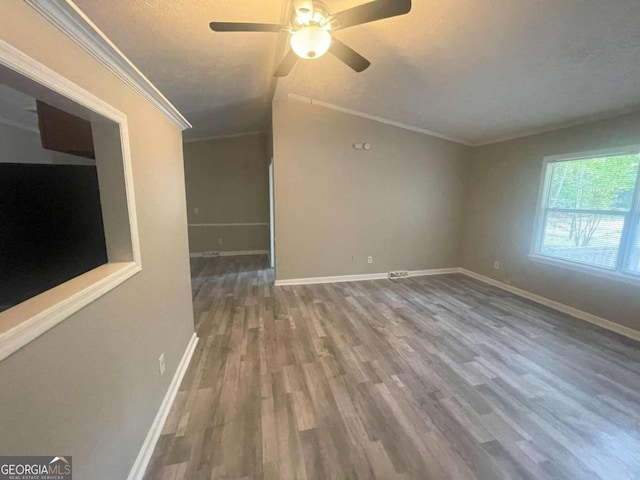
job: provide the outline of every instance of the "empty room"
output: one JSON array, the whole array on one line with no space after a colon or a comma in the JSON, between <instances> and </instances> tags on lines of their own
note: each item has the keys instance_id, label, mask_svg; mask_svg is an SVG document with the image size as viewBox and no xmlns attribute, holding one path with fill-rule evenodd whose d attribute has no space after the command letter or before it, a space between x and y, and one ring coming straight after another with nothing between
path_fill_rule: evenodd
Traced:
<instances>
[{"instance_id":1,"label":"empty room","mask_svg":"<svg viewBox=\"0 0 640 480\"><path fill-rule=\"evenodd\" d=\"M0 0L0 479L25 480L536 479L640 480L640 3L636 0L486 1L434 0Z\"/></svg>"}]
</instances>

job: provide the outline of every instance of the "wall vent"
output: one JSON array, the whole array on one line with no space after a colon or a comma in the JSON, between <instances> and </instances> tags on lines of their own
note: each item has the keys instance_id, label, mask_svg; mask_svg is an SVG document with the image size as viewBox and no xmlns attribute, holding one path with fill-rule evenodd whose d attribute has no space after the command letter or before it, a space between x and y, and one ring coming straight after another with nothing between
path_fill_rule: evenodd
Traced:
<instances>
[{"instance_id":1,"label":"wall vent","mask_svg":"<svg viewBox=\"0 0 640 480\"><path fill-rule=\"evenodd\" d=\"M408 278L409 276L409 272L407 271L391 271L388 278L391 279Z\"/></svg>"}]
</instances>

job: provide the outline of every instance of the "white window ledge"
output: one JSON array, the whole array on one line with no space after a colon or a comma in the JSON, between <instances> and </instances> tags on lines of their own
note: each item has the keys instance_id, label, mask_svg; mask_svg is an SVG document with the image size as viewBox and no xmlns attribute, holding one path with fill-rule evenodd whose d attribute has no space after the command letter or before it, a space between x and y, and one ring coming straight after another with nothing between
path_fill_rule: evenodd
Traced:
<instances>
[{"instance_id":1,"label":"white window ledge","mask_svg":"<svg viewBox=\"0 0 640 480\"><path fill-rule=\"evenodd\" d=\"M581 273L622 283L633 285L640 286L640 276L635 276L631 274L627 274L617 271L601 269L587 265L580 264L538 254L529 254L528 257L531 261L565 269Z\"/></svg>"},{"instance_id":2,"label":"white window ledge","mask_svg":"<svg viewBox=\"0 0 640 480\"><path fill-rule=\"evenodd\" d=\"M71 315L116 287L141 270L141 266L134 262L123 262L121 263L107 263L85 273L25 301L5 311L0 313L0 361L7 357L36 338L57 325Z\"/></svg>"}]
</instances>

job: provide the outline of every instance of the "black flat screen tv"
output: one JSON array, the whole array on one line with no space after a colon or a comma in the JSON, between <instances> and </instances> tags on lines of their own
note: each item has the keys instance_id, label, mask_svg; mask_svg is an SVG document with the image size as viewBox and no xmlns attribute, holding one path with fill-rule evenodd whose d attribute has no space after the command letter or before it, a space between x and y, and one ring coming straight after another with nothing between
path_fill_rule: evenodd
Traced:
<instances>
[{"instance_id":1,"label":"black flat screen tv","mask_svg":"<svg viewBox=\"0 0 640 480\"><path fill-rule=\"evenodd\" d=\"M96 166L0 163L0 312L108 262L107 258Z\"/></svg>"}]
</instances>

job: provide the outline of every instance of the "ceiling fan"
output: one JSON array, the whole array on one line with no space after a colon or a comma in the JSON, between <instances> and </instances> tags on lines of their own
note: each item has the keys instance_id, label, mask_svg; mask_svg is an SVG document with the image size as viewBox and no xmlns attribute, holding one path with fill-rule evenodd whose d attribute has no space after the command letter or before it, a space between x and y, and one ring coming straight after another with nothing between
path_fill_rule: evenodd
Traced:
<instances>
[{"instance_id":1,"label":"ceiling fan","mask_svg":"<svg viewBox=\"0 0 640 480\"><path fill-rule=\"evenodd\" d=\"M287 52L274 74L277 78L288 75L299 58L310 59L319 58L328 51L355 71L360 73L370 65L369 61L333 36L332 32L354 26L408 13L411 9L411 0L376 0L340 12L332 15L325 4L319 1L307 0L295 0L294 11L288 25L282 24L221 22L210 22L209 27L215 32L289 32L291 49Z\"/></svg>"}]
</instances>

